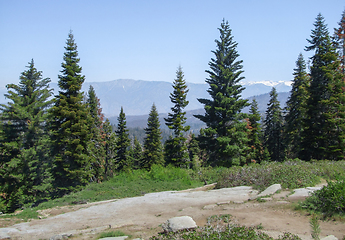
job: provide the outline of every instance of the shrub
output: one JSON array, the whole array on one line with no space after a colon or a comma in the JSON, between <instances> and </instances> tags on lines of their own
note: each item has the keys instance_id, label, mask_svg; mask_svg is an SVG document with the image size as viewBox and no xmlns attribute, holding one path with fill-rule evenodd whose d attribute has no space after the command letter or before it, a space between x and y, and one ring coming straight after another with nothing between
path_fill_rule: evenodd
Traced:
<instances>
[{"instance_id":1,"label":"shrub","mask_svg":"<svg viewBox=\"0 0 345 240\"><path fill-rule=\"evenodd\" d=\"M302 208L310 210L310 211L319 212L325 215L325 217L330 217L336 215L340 215L345 216L345 178L341 177L336 181L328 181L328 184L321 189L315 192L303 202L299 204Z\"/></svg>"}]
</instances>

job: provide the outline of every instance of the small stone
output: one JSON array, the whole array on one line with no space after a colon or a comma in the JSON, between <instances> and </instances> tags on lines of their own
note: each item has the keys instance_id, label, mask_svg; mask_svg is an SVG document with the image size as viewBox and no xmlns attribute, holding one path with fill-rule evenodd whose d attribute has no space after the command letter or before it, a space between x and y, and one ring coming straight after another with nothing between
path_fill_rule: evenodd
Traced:
<instances>
[{"instance_id":1,"label":"small stone","mask_svg":"<svg viewBox=\"0 0 345 240\"><path fill-rule=\"evenodd\" d=\"M321 238L321 240L338 240L338 238L333 235L330 235L324 238Z\"/></svg>"},{"instance_id":2,"label":"small stone","mask_svg":"<svg viewBox=\"0 0 345 240\"><path fill-rule=\"evenodd\" d=\"M218 207L220 205L225 205L230 203L228 202L221 202L217 203Z\"/></svg>"},{"instance_id":3,"label":"small stone","mask_svg":"<svg viewBox=\"0 0 345 240\"><path fill-rule=\"evenodd\" d=\"M269 197L265 198L261 198L261 200L266 201L272 201L273 199Z\"/></svg>"},{"instance_id":4,"label":"small stone","mask_svg":"<svg viewBox=\"0 0 345 240\"><path fill-rule=\"evenodd\" d=\"M216 207L218 206L215 204L210 204L212 205L207 205L202 208L205 210L211 210L215 208Z\"/></svg>"},{"instance_id":5,"label":"small stone","mask_svg":"<svg viewBox=\"0 0 345 240\"><path fill-rule=\"evenodd\" d=\"M234 204L243 204L245 202L243 201L233 201Z\"/></svg>"}]
</instances>

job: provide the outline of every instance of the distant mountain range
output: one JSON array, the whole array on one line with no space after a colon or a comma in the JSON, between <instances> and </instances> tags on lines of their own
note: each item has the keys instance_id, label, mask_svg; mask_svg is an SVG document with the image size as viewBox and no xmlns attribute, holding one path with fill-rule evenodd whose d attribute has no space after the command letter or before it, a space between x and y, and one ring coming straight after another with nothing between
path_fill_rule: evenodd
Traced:
<instances>
[{"instance_id":1,"label":"distant mountain range","mask_svg":"<svg viewBox=\"0 0 345 240\"><path fill-rule=\"evenodd\" d=\"M84 82L82 89L86 94L91 84L94 88L97 96L100 100L103 113L110 119L116 119L122 106L126 115L128 126L142 126L146 125L147 116L149 113L152 105L154 102L162 119L166 117L172 106L169 96L173 89L171 82L134 80L128 79L120 79L118 80L103 82ZM243 82L242 85L245 89L242 93L242 98L252 99L254 95L259 104L259 110L264 113L269 97L268 93L274 85L278 92L284 92L278 95L283 106L288 96L288 93L291 89L291 82L275 82L265 81L263 82ZM187 95L187 99L189 103L185 110L187 111L187 116L193 125L193 121L199 122L191 115L203 112L203 106L197 100L197 98L209 98L207 91L209 85L205 84L187 83L189 91ZM7 91L6 88L0 88L0 103L6 103L4 95ZM59 89L57 83L51 83L49 86L53 88L56 95ZM146 118L144 122L141 119Z\"/></svg>"}]
</instances>

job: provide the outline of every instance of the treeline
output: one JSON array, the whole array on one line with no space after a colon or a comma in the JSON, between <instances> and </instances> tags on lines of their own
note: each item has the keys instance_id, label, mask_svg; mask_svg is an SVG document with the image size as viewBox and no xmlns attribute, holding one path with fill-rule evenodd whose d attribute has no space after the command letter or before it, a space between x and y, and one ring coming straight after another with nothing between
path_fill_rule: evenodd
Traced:
<instances>
[{"instance_id":1,"label":"treeline","mask_svg":"<svg viewBox=\"0 0 345 240\"><path fill-rule=\"evenodd\" d=\"M50 78L42 78L42 72L36 69L32 60L20 77L20 84L7 84L8 93L4 95L11 101L1 105L0 144L0 212L11 212L27 204L37 203L43 200L60 197L72 191L78 190L89 183L105 181L121 171L130 171L134 169L145 169L150 170L153 165L172 165L177 167L198 169L203 166L217 166L228 167L268 161L282 161L288 158L298 158L308 161L314 159L344 160L345 142L345 68L344 54L345 50L345 10L333 37L330 35L321 13L317 16L306 51L314 51L308 73L302 53L298 56L291 93L285 109L281 109L275 88L271 92L265 118L262 120L255 100L251 103L241 98L241 93L244 89L239 82L243 79L242 62L239 57L229 24L224 19L219 29L220 38L216 40L216 48L213 52L214 56L209 63L208 77L206 81L209 85L209 99L197 99L204 105L205 115L194 115L207 125L197 136L189 133L184 109L188 104L187 98L188 90L182 68L178 67L170 96L172 106L165 123L173 133L162 145L162 134L157 109L153 103L147 122L142 145L136 136L131 140L126 123L126 117L123 107L119 113L117 126L113 128L108 119L104 119L99 101L91 85L86 96L80 91L85 78L81 73L77 48L72 32L69 33L66 43L61 72L58 76L59 94L54 96L49 86ZM250 114L245 114L242 110L250 105Z\"/></svg>"}]
</instances>

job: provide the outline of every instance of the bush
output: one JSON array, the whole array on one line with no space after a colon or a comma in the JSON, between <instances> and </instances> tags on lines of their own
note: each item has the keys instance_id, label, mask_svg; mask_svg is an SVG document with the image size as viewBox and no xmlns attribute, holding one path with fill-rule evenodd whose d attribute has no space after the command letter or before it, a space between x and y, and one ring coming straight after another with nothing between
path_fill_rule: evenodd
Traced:
<instances>
[{"instance_id":1,"label":"bush","mask_svg":"<svg viewBox=\"0 0 345 240\"><path fill-rule=\"evenodd\" d=\"M276 162L257 164L252 164L248 166L231 168L229 172L227 172L221 176L217 183L217 188L232 187L243 185L252 186L257 189L262 190L273 184L281 183L282 188L298 188L312 186L320 182L320 178L314 168L310 167L310 163L303 162L299 160L290 160L282 163Z\"/></svg>"},{"instance_id":2,"label":"bush","mask_svg":"<svg viewBox=\"0 0 345 240\"><path fill-rule=\"evenodd\" d=\"M345 177L339 177L337 181L328 181L328 185L319 190L314 192L310 197L306 198L306 200L300 204L301 207L308 210L321 213L325 215L325 217L330 217L335 215L339 215L344 216L345 214Z\"/></svg>"}]
</instances>

